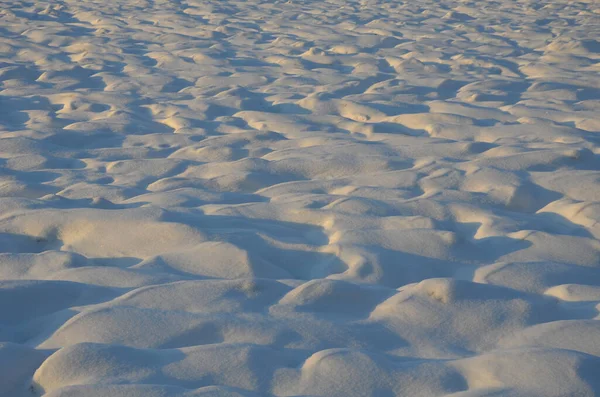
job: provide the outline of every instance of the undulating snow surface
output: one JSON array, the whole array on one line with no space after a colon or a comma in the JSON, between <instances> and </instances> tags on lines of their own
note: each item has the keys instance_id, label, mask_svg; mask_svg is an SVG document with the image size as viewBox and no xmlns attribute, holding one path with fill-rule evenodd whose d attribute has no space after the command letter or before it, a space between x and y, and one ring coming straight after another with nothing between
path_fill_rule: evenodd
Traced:
<instances>
[{"instance_id":1,"label":"undulating snow surface","mask_svg":"<svg viewBox=\"0 0 600 397\"><path fill-rule=\"evenodd\" d=\"M9 397L308 396L455 396L600 396L600 3L595 0L404 0L292 0L288 1L184 0L161 1L89 0L32 1L0 0L0 395Z\"/></svg>"}]
</instances>

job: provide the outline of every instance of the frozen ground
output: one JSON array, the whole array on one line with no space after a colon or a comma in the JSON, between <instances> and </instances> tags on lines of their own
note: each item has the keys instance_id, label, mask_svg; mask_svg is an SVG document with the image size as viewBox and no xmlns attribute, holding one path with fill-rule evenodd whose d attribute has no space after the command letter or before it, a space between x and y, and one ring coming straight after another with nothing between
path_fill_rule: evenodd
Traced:
<instances>
[{"instance_id":1,"label":"frozen ground","mask_svg":"<svg viewBox=\"0 0 600 397\"><path fill-rule=\"evenodd\" d=\"M600 396L600 4L595 0L386 1L82 0L42 1L0 0L0 395L9 397L308 396L455 396Z\"/></svg>"}]
</instances>

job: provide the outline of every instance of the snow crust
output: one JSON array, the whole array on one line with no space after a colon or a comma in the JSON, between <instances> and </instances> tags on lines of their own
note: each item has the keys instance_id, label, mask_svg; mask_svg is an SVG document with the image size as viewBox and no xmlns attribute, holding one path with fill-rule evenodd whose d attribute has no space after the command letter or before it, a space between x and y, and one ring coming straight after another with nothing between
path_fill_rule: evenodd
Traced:
<instances>
[{"instance_id":1,"label":"snow crust","mask_svg":"<svg viewBox=\"0 0 600 397\"><path fill-rule=\"evenodd\" d=\"M42 1L0 0L0 397L329 396L367 396L538 397L600 395L600 3L593 0L405 0L247 0L68 0Z\"/></svg>"}]
</instances>

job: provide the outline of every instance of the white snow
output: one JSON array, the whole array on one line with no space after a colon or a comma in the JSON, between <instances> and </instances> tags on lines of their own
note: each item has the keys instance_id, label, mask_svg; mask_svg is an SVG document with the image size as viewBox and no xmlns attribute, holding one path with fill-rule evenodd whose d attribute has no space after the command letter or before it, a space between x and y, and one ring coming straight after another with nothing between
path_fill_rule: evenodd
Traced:
<instances>
[{"instance_id":1,"label":"white snow","mask_svg":"<svg viewBox=\"0 0 600 397\"><path fill-rule=\"evenodd\" d=\"M581 397L600 395L600 3L595 0L109 0L0 1L0 397L330 396Z\"/></svg>"}]
</instances>

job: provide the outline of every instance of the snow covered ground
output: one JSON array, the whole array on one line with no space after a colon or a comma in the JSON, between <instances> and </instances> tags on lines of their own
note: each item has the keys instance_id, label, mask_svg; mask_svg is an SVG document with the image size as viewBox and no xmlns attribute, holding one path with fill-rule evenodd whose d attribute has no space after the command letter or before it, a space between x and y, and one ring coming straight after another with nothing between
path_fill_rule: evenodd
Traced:
<instances>
[{"instance_id":1,"label":"snow covered ground","mask_svg":"<svg viewBox=\"0 0 600 397\"><path fill-rule=\"evenodd\" d=\"M455 396L600 396L600 3L595 0L286 0L66 0L46 1L0 0L0 395L9 397L308 396Z\"/></svg>"}]
</instances>

